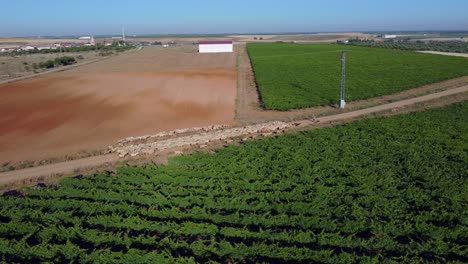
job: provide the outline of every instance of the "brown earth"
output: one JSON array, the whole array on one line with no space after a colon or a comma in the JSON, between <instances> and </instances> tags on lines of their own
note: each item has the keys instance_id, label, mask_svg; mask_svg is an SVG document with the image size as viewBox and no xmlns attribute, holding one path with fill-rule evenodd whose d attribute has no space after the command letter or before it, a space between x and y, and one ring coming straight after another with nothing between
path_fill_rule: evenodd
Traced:
<instances>
[{"instance_id":1,"label":"brown earth","mask_svg":"<svg viewBox=\"0 0 468 264\"><path fill-rule=\"evenodd\" d=\"M194 47L164 49L157 47L150 47L138 52L125 54L64 72L50 74L32 79L0 85L0 163L45 159L82 151L104 148L127 136L146 134L186 127L233 123L236 91L236 83L235 54L197 54Z\"/></svg>"}]
</instances>

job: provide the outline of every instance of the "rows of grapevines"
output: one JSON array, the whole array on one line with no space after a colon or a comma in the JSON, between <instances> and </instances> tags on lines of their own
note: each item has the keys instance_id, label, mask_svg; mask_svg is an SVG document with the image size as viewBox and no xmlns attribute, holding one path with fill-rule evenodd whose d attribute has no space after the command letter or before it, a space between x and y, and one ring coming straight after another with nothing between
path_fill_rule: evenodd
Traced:
<instances>
[{"instance_id":1,"label":"rows of grapevines","mask_svg":"<svg viewBox=\"0 0 468 264\"><path fill-rule=\"evenodd\" d=\"M358 46L371 47L393 49L406 50L429 51L449 52L460 53L468 53L468 42L460 41L430 41L426 42L420 41L398 41L396 42L392 41L380 42L361 40L350 40L349 44Z\"/></svg>"},{"instance_id":2,"label":"rows of grapevines","mask_svg":"<svg viewBox=\"0 0 468 264\"><path fill-rule=\"evenodd\" d=\"M346 263L355 262L467 262L467 256L467 166L468 103L396 117L365 120L342 126L298 133L225 148L214 154L201 153L173 159L165 166L124 167L113 173L102 173L89 177L64 178L55 186L38 186L4 194L0 199L0 260L7 262L117 262L175 263L238 262Z\"/></svg>"},{"instance_id":3,"label":"rows of grapevines","mask_svg":"<svg viewBox=\"0 0 468 264\"><path fill-rule=\"evenodd\" d=\"M340 59L342 50L347 50L346 73L346 101L356 101L400 92L409 89L458 77L468 75L468 58L455 57L387 49L380 49L347 45L323 44L295 44L273 43L251 43L246 46L255 72L255 76L264 106L268 109L284 110L334 104L339 100L341 77L341 66Z\"/></svg>"}]
</instances>

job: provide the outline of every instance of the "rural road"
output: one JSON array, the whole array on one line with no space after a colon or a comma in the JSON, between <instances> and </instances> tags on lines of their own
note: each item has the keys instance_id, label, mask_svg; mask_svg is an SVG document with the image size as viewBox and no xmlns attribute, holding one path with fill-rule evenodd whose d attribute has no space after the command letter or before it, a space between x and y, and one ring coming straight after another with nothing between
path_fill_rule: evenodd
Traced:
<instances>
[{"instance_id":1,"label":"rural road","mask_svg":"<svg viewBox=\"0 0 468 264\"><path fill-rule=\"evenodd\" d=\"M94 167L108 163L112 163L118 161L119 157L115 154L109 154L107 155L103 155L69 161L51 164L23 169L0 173L0 186L12 183L19 182L26 180L43 176L47 176L55 174L68 173L72 173L76 169L90 167Z\"/></svg>"},{"instance_id":2,"label":"rural road","mask_svg":"<svg viewBox=\"0 0 468 264\"><path fill-rule=\"evenodd\" d=\"M434 54L439 55L453 56L460 57L468 57L468 53L462 53L446 52L429 51L417 51L420 53Z\"/></svg>"},{"instance_id":3,"label":"rural road","mask_svg":"<svg viewBox=\"0 0 468 264\"><path fill-rule=\"evenodd\" d=\"M64 162L18 170L8 172L0 173L0 186L6 185L32 179L38 178L42 176L47 176L55 174L60 174L73 173L74 170L82 168L87 168L99 166L104 164L117 162L120 158L115 154L107 154L109 155L104 155ZM295 122L296 123L300 123L302 127L309 127L318 123L316 122L325 123L359 117L392 109L412 105L418 103L432 100L447 96L468 92L468 85L439 92L391 103L345 113L316 118L315 121L310 120L306 120Z\"/></svg>"},{"instance_id":4,"label":"rural road","mask_svg":"<svg viewBox=\"0 0 468 264\"><path fill-rule=\"evenodd\" d=\"M421 102L429 101L435 99L443 97L461 93L468 92L468 85L435 93L404 100L392 103L385 104L377 106L354 111L350 112L317 118L316 120L323 123L353 118L383 111L415 104ZM310 120L304 120L299 122L305 126L315 123Z\"/></svg>"}]
</instances>

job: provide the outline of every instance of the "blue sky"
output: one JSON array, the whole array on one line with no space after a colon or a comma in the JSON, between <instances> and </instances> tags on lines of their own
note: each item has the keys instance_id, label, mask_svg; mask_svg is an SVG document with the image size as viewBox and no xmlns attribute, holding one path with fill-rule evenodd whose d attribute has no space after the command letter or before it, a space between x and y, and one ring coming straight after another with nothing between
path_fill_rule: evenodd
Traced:
<instances>
[{"instance_id":1,"label":"blue sky","mask_svg":"<svg viewBox=\"0 0 468 264\"><path fill-rule=\"evenodd\" d=\"M304 32L364 31L421 30L468 30L468 0L319 0L161 0L36 0L0 0L0 36L74 35L87 34L97 35L104 34L119 34L122 26L131 34L234 33Z\"/></svg>"}]
</instances>

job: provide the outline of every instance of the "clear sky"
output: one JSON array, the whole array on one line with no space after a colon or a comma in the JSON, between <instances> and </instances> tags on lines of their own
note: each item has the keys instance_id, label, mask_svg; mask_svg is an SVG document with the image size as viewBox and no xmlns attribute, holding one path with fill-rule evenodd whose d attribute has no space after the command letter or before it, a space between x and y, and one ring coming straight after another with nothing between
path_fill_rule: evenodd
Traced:
<instances>
[{"instance_id":1,"label":"clear sky","mask_svg":"<svg viewBox=\"0 0 468 264\"><path fill-rule=\"evenodd\" d=\"M84 0L0 0L0 36L75 35L84 34L88 35L119 34L123 25L128 34L167 34L198 33L202 34L235 33L304 32L365 31L444 30L468 30L468 0L259 0Z\"/></svg>"}]
</instances>

